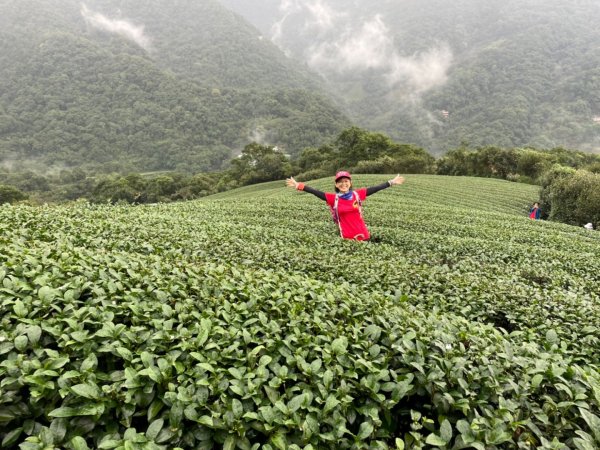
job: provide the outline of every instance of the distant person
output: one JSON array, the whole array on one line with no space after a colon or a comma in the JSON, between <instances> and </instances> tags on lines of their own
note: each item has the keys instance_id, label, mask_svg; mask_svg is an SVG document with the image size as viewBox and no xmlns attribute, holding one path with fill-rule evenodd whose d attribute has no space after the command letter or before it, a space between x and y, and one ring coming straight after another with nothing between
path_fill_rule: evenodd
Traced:
<instances>
[{"instance_id":1,"label":"distant person","mask_svg":"<svg viewBox=\"0 0 600 450\"><path fill-rule=\"evenodd\" d=\"M535 202L530 210L529 217L530 219L534 220L538 220L540 219L541 211L538 202Z\"/></svg>"},{"instance_id":2,"label":"distant person","mask_svg":"<svg viewBox=\"0 0 600 450\"><path fill-rule=\"evenodd\" d=\"M404 183L404 178L399 175L384 183L368 188L353 189L351 175L345 171L341 171L336 174L334 179L335 189L335 193L325 193L305 185L304 183L297 182L292 176L286 180L287 186L295 188L297 190L308 192L327 202L331 210L334 221L338 225L341 237L353 240L365 241L370 239L370 234L363 219L362 204L366 197L386 188Z\"/></svg>"}]
</instances>

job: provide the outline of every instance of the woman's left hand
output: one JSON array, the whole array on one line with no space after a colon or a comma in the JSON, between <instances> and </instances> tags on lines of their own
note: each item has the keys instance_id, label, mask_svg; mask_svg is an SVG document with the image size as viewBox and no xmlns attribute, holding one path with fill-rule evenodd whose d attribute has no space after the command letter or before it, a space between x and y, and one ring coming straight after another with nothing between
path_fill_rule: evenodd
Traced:
<instances>
[{"instance_id":1,"label":"woman's left hand","mask_svg":"<svg viewBox=\"0 0 600 450\"><path fill-rule=\"evenodd\" d=\"M288 187L292 187L295 189L297 189L299 183L292 177L286 179L286 184Z\"/></svg>"},{"instance_id":2,"label":"woman's left hand","mask_svg":"<svg viewBox=\"0 0 600 450\"><path fill-rule=\"evenodd\" d=\"M398 174L397 176L390 180L389 181L391 185L399 185L404 183L405 180L406 179Z\"/></svg>"}]
</instances>

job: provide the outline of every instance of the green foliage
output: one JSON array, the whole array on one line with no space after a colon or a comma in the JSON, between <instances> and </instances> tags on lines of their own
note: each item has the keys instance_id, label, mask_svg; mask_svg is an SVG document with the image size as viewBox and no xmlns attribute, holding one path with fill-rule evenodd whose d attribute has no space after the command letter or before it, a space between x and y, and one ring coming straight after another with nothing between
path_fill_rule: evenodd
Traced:
<instances>
[{"instance_id":1,"label":"green foliage","mask_svg":"<svg viewBox=\"0 0 600 450\"><path fill-rule=\"evenodd\" d=\"M523 149L517 152L517 158L516 173L523 176L527 177L531 180L538 180L541 175L547 170L549 169L555 159L552 154L531 149Z\"/></svg>"},{"instance_id":2,"label":"green foliage","mask_svg":"<svg viewBox=\"0 0 600 450\"><path fill-rule=\"evenodd\" d=\"M331 11L344 11L344 16L315 33L313 13L310 8L296 8L284 15L276 1L258 0L224 0L267 33L278 23L278 41L297 57L305 59L326 75L331 89L344 100L357 124L363 127L386 132L394 139L422 146L437 156L467 140L474 147L490 146L550 148L560 146L598 152L600 148L600 126L591 119L600 113L600 52L595 44L599 38L600 11L592 0L547 0L506 0L502 2L483 2L479 0L428 0L426 8L420 0L391 1L368 5L365 1L327 0ZM362 38L360 24L364 23L365 8L380 19L387 45L378 48L379 56L365 64L333 49L335 42L341 47L357 42ZM338 57L320 64L310 57L314 48L325 48ZM416 70L403 69L399 61ZM447 73L442 69L449 59ZM446 118L441 111L449 111Z\"/></svg>"},{"instance_id":3,"label":"green foliage","mask_svg":"<svg viewBox=\"0 0 600 450\"><path fill-rule=\"evenodd\" d=\"M332 174L341 167L358 173L434 173L435 159L423 149L409 144L401 144L394 142L387 136L381 133L372 132L353 126L341 132L333 143L323 145L318 148L305 148L298 159L297 164L302 172L301 177L308 179Z\"/></svg>"},{"instance_id":4,"label":"green foliage","mask_svg":"<svg viewBox=\"0 0 600 450\"><path fill-rule=\"evenodd\" d=\"M365 201L366 220L380 244L339 240L326 207L314 197L284 188L281 181L250 186L193 202L139 207L79 204L50 208L0 207L0 379L0 438L5 446L71 448L429 448L595 448L600 442L596 427L600 413L598 274L598 235L560 224L529 221L522 210L537 194L537 187L498 180L414 175L403 185L383 191ZM376 185L385 177L356 175L355 185ZM332 184L330 178L310 183L322 190ZM141 183L140 177L131 176L127 183Z\"/></svg>"},{"instance_id":5,"label":"green foliage","mask_svg":"<svg viewBox=\"0 0 600 450\"><path fill-rule=\"evenodd\" d=\"M448 110L450 114L446 120L441 118L429 128L434 134L431 151L457 145L465 140L475 147L493 145L505 147L532 146L545 149L560 146L598 152L599 127L591 119L597 114L600 103L599 51L589 51L591 42L597 39L597 30L594 24L599 17L598 10L585 0L567 4L559 0L546 1L543 6L537 1L510 1L501 5L483 4L470 0L455 4L442 5L436 1L431 10L436 18L423 27L423 20L415 19L410 26L425 28L419 34L429 33L433 37L441 30L445 30L444 40L450 44L457 62L450 68L447 83L425 94L425 104L430 111Z\"/></svg>"},{"instance_id":6,"label":"green foliage","mask_svg":"<svg viewBox=\"0 0 600 450\"><path fill-rule=\"evenodd\" d=\"M188 200L202 197L217 192L216 185L220 177L218 173L208 174L202 173L191 176L180 173L170 172L172 173L152 174L145 176L135 173L124 176L120 175L105 176L99 179L89 194L89 199L96 203L114 203L118 202L133 203L145 203L168 202L176 200Z\"/></svg>"},{"instance_id":7,"label":"green foliage","mask_svg":"<svg viewBox=\"0 0 600 450\"><path fill-rule=\"evenodd\" d=\"M254 184L261 182L283 179L291 174L292 167L287 157L281 151L274 147L253 143L247 145L238 157L231 160L231 167L228 174L231 179L240 185Z\"/></svg>"},{"instance_id":8,"label":"green foliage","mask_svg":"<svg viewBox=\"0 0 600 450\"><path fill-rule=\"evenodd\" d=\"M27 199L27 195L15 187L13 186L4 185L0 184L0 204L8 203L12 203Z\"/></svg>"},{"instance_id":9,"label":"green foliage","mask_svg":"<svg viewBox=\"0 0 600 450\"><path fill-rule=\"evenodd\" d=\"M47 2L0 3L3 44L0 54L0 160L20 171L32 168L44 173L48 168L83 168L94 171L123 173L165 170L191 173L219 169L261 129L269 142L295 154L306 145L315 145L339 132L348 122L342 113L325 97L309 74L286 57L272 44L259 40L256 31L212 1L200 2L181 0L171 5L96 0L85 5L111 18L119 17L144 25L144 33L152 38L152 49L145 50L124 38L102 32L86 25L78 2L51 0Z\"/></svg>"},{"instance_id":10,"label":"green foliage","mask_svg":"<svg viewBox=\"0 0 600 450\"><path fill-rule=\"evenodd\" d=\"M600 175L583 170L575 170L558 166L548 173L543 182L541 194L542 200L549 211L549 219L580 226L590 222L596 225L600 224Z\"/></svg>"},{"instance_id":11,"label":"green foliage","mask_svg":"<svg viewBox=\"0 0 600 450\"><path fill-rule=\"evenodd\" d=\"M548 150L541 150L530 148L511 148L485 147L474 150L463 146L450 151L437 161L437 173L443 175L459 175L500 178L515 181L529 180L533 184L540 182L554 164L576 168L587 167L600 162L600 156L578 151L571 151L560 148Z\"/></svg>"}]
</instances>

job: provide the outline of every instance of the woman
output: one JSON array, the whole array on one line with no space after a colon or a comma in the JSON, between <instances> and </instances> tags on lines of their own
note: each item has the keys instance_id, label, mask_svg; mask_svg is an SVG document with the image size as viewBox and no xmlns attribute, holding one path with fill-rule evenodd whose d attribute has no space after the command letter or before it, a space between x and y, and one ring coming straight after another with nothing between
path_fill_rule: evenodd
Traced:
<instances>
[{"instance_id":1,"label":"woman","mask_svg":"<svg viewBox=\"0 0 600 450\"><path fill-rule=\"evenodd\" d=\"M341 236L346 239L361 240L369 240L370 235L363 219L362 210L362 203L366 197L386 188L404 183L404 178L399 175L388 181L379 185L367 188L361 188L353 191L351 175L345 171L341 171L336 174L334 179L335 185L335 193L325 193L305 185L304 183L297 182L292 176L286 180L287 186L292 187L298 190L308 192L327 202L331 210L334 220L338 225Z\"/></svg>"},{"instance_id":2,"label":"woman","mask_svg":"<svg viewBox=\"0 0 600 450\"><path fill-rule=\"evenodd\" d=\"M530 210L529 214L529 218L533 220L539 220L541 215L541 211L538 202L535 202Z\"/></svg>"}]
</instances>

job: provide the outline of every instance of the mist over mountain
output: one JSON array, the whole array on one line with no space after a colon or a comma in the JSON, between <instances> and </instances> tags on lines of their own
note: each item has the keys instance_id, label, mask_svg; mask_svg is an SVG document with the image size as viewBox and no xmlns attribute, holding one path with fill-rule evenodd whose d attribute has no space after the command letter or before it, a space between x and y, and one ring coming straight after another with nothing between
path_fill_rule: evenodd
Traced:
<instances>
[{"instance_id":1,"label":"mist over mountain","mask_svg":"<svg viewBox=\"0 0 600 450\"><path fill-rule=\"evenodd\" d=\"M6 169L84 167L100 170L208 170L218 168L251 141L280 146L284 151L294 154L307 145L317 145L349 125L349 121L321 88L322 80L304 66L288 58L253 26L215 1L172 0L167 3L147 0L120 1L116 0L0 0L0 165Z\"/></svg>"},{"instance_id":2,"label":"mist over mountain","mask_svg":"<svg viewBox=\"0 0 600 450\"><path fill-rule=\"evenodd\" d=\"M348 113L360 125L389 133L393 138L422 145L438 153L464 142L474 146L488 144L506 146L570 147L590 151L600 151L600 12L600 3L594 0L509 0L502 2L487 0L405 0L401 1L385 0L220 0L223 4L247 18L287 54L304 62L327 80L331 90L344 99Z\"/></svg>"}]
</instances>

